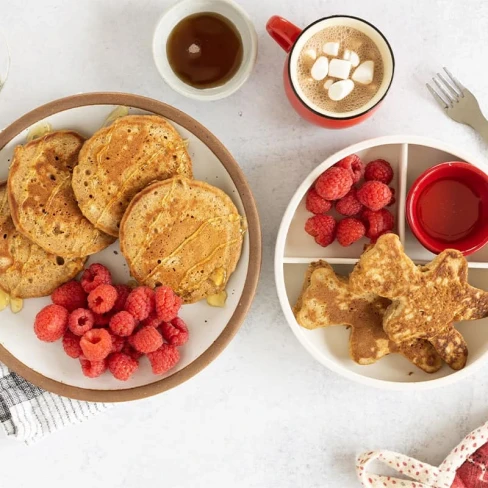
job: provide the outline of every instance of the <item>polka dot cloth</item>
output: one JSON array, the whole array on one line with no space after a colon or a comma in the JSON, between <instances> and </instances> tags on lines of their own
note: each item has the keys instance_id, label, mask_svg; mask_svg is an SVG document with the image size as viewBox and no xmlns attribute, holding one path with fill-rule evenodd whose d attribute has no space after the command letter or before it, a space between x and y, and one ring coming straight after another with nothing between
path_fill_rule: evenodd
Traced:
<instances>
[{"instance_id":1,"label":"polka dot cloth","mask_svg":"<svg viewBox=\"0 0 488 488\"><path fill-rule=\"evenodd\" d=\"M481 427L471 433L453 450L439 467L435 467L404 455L389 451L374 451L365 453L359 456L357 460L356 471L363 486L369 488L399 488L403 487L410 488L488 488L488 422ZM398 472L404 479L370 473L367 468L374 461L379 461Z\"/></svg>"}]
</instances>

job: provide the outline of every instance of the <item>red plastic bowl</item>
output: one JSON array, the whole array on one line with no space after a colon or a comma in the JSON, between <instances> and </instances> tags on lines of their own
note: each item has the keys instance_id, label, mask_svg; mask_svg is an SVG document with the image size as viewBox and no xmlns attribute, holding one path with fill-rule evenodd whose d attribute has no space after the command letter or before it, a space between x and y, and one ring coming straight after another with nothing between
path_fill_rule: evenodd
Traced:
<instances>
[{"instance_id":1,"label":"red plastic bowl","mask_svg":"<svg viewBox=\"0 0 488 488\"><path fill-rule=\"evenodd\" d=\"M421 175L413 184L409 191L406 202L406 214L409 225L414 235L425 248L437 254L448 248L460 250L465 256L473 253L483 247L488 241L488 175L475 166L464 162L446 162L432 167ZM443 239L434 236L425 229L419 212L424 211L419 203L427 189L432 188L432 184L443 180L450 180L457 185L461 184L469 188L474 195L479 198L478 209L479 217L467 234L457 240ZM450 214L448 206L439 203L439 214L434 214L437 219L445 219L448 224L450 216L453 222L463 219L464 214L460 212Z\"/></svg>"}]
</instances>

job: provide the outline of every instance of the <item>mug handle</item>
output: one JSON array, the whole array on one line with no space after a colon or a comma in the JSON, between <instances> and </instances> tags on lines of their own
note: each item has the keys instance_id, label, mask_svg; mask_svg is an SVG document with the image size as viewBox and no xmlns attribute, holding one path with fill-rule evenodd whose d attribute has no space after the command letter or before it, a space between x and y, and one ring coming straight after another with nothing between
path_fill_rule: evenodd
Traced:
<instances>
[{"instance_id":1,"label":"mug handle","mask_svg":"<svg viewBox=\"0 0 488 488\"><path fill-rule=\"evenodd\" d=\"M282 17L275 15L270 18L267 23L266 26L267 31L272 38L278 43L278 45L288 53L292 47L302 30L287 20Z\"/></svg>"}]
</instances>

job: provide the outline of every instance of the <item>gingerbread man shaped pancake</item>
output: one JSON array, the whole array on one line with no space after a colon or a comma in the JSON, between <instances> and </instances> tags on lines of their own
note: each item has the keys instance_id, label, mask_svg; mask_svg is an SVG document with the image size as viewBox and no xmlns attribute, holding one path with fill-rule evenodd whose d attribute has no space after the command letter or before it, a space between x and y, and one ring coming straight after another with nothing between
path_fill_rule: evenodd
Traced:
<instances>
[{"instance_id":1,"label":"gingerbread man shaped pancake","mask_svg":"<svg viewBox=\"0 0 488 488\"><path fill-rule=\"evenodd\" d=\"M419 339L428 340L448 365L455 370L464 368L467 357L467 346L462 336L453 326L453 321L473 320L488 316L488 293L473 287L467 283L468 266L464 256L457 250L448 249L439 254L432 262L424 266L416 266L405 253L397 235L387 234L378 239L377 243L364 252L350 276L350 282L353 290L358 293L371 292L392 300L383 318L383 327L389 338L397 343Z\"/></svg>"},{"instance_id":2,"label":"gingerbread man shaped pancake","mask_svg":"<svg viewBox=\"0 0 488 488\"><path fill-rule=\"evenodd\" d=\"M309 266L301 296L293 309L298 323L305 328L312 329L337 325L346 325L351 327L349 343L349 352L352 359L361 365L372 364L389 353L400 353L421 369L429 373L439 370L441 366L441 361L435 350L429 342L415 339L401 344L396 344L388 338L382 327L383 315L392 301L371 293L355 293L351 291L347 277L337 276L329 264L323 261L319 261Z\"/></svg>"}]
</instances>

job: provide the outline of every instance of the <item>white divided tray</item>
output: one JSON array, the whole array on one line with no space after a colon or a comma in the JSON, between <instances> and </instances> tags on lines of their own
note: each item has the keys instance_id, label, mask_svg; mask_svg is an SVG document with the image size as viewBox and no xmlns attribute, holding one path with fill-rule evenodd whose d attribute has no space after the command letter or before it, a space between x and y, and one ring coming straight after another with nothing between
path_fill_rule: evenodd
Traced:
<instances>
[{"instance_id":1,"label":"white divided tray","mask_svg":"<svg viewBox=\"0 0 488 488\"><path fill-rule=\"evenodd\" d=\"M367 141L351 146L331 156L311 172L295 193L284 215L278 235L275 254L275 272L278 295L287 321L300 342L316 359L329 368L351 379L374 386L393 389L418 389L444 385L459 380L474 371L488 355L488 319L457 324L468 345L469 355L467 364L463 370L456 372L445 365L436 374L427 374L398 354L391 354L372 365L362 366L349 359L348 350L349 331L343 326L325 328L312 331L299 327L291 310L301 291L305 272L309 263L321 259L330 263L339 274L349 274L369 240L364 238L348 247L342 247L336 242L325 248L321 247L304 231L305 221L313 215L305 209L305 198L308 190L322 172L346 156L356 153L365 163L380 158L389 161L393 168L395 177L391 184L396 190L396 203L388 209L395 215L395 232L399 235L409 257L420 265L428 262L435 257L419 243L410 230L405 215L405 200L410 186L420 174L433 165L449 161L466 161L488 171L481 162L475 161L468 155L439 141L412 136L388 136ZM488 245L467 257L469 265L469 282L476 287L488 289Z\"/></svg>"}]
</instances>

